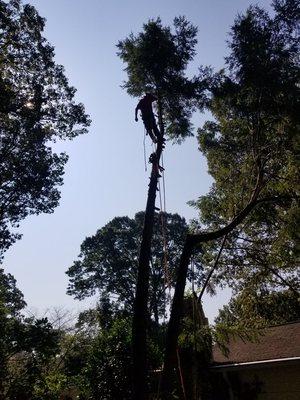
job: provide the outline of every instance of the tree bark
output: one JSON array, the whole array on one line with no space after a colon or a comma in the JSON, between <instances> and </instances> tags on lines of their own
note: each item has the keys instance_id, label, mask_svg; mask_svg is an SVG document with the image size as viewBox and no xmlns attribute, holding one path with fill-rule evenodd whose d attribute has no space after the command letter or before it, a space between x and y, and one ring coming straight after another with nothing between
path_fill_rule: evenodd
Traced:
<instances>
[{"instance_id":1,"label":"tree bark","mask_svg":"<svg viewBox=\"0 0 300 400\"><path fill-rule=\"evenodd\" d=\"M150 261L151 251L151 244L153 232L156 194L159 175L159 163L163 148L163 139L164 133L161 115L162 115L160 103L158 103L160 132L161 136L157 144L157 148L155 154L155 162L153 162L149 186L141 244L139 258L137 283L136 286L136 294L134 304L134 310L132 331L133 361L133 399L138 400L148 400L149 396L148 386L147 345L148 306L149 292Z\"/></svg>"},{"instance_id":2,"label":"tree bark","mask_svg":"<svg viewBox=\"0 0 300 400\"><path fill-rule=\"evenodd\" d=\"M187 236L182 253L178 270L177 277L170 318L167 331L164 363L164 367L162 376L161 387L162 399L173 399L172 395L173 383L176 378L177 342L180 330L180 322L182 313L184 293L188 267L192 253L193 247L190 243L189 236Z\"/></svg>"}]
</instances>

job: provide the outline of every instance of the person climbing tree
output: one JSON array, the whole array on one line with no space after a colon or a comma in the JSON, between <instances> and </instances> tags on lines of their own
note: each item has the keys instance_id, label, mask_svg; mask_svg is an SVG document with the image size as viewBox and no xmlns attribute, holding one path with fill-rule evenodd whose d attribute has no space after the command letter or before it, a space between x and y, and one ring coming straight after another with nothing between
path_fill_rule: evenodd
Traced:
<instances>
[{"instance_id":1,"label":"person climbing tree","mask_svg":"<svg viewBox=\"0 0 300 400\"><path fill-rule=\"evenodd\" d=\"M118 43L118 54L126 66L128 79L123 86L130 95L137 97L143 96L145 92L158 93L157 106L159 135L155 154L152 158L152 165L139 258L132 326L132 360L133 400L149 400L149 367L147 353L148 349L149 305L149 282L151 270L151 252L155 210L155 204L159 174L159 164L164 145L164 137L179 141L192 135L192 125L189 118L196 109L202 110L207 100L203 82L206 78L206 72L201 71L200 75L191 79L185 76L187 65L193 58L195 51L197 28L192 25L183 17L174 18L174 28L163 26L160 19L150 20L143 27L143 31L136 35L131 35ZM150 110L153 114L152 106L153 99L150 103ZM140 108L140 101L136 108L136 113Z\"/></svg>"},{"instance_id":2,"label":"person climbing tree","mask_svg":"<svg viewBox=\"0 0 300 400\"><path fill-rule=\"evenodd\" d=\"M135 109L135 120L137 123L138 119L138 110L140 110L142 119L147 132L151 138L154 143L157 143L158 140L161 139L161 135L156 123L155 117L153 112L152 103L158 99L155 96L150 93L146 93L144 97L140 100Z\"/></svg>"}]
</instances>

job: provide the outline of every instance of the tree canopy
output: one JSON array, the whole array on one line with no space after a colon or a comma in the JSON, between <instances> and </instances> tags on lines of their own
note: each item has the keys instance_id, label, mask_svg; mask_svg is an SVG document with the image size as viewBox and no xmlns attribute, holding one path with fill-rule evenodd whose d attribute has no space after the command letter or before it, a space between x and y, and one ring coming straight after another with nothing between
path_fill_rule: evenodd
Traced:
<instances>
[{"instance_id":1,"label":"tree canopy","mask_svg":"<svg viewBox=\"0 0 300 400\"><path fill-rule=\"evenodd\" d=\"M190 120L193 111L203 109L206 99L206 80L209 79L208 69L200 69L198 75L191 78L186 77L186 70L189 63L195 57L195 48L197 41L197 28L183 17L176 17L174 21L174 28L163 26L160 18L150 20L143 26L143 30L137 35L132 34L118 43L118 55L126 65L125 69L129 79L124 83L124 87L130 95L137 97L147 92L155 93L158 97L163 111L163 120L165 124L166 134L171 138L179 141L192 134L192 126Z\"/></svg>"},{"instance_id":2,"label":"tree canopy","mask_svg":"<svg viewBox=\"0 0 300 400\"><path fill-rule=\"evenodd\" d=\"M82 243L79 258L67 271L70 281L68 288L68 293L76 298L81 299L98 293L102 297L108 297L120 307L132 311L135 289L138 264L138 257L144 218L144 212L138 212L134 218L124 217L116 217L102 228L97 231L95 235L87 238ZM167 241L167 262L169 271L165 272L164 241L161 222L161 214L156 214L152 244L150 283L150 312L157 319L164 314L165 292L167 284L165 274L169 274L170 285L172 286L174 281L176 268L180 255L184 238L188 230L185 220L177 214L166 214L164 216L164 228Z\"/></svg>"},{"instance_id":3,"label":"tree canopy","mask_svg":"<svg viewBox=\"0 0 300 400\"><path fill-rule=\"evenodd\" d=\"M254 326L268 326L287 323L296 321L300 319L300 295L290 290L268 292L268 291L258 293L245 290L237 296L231 299L228 305L225 305L220 311L215 321L217 325L222 324L231 328L236 327L251 328Z\"/></svg>"},{"instance_id":4,"label":"tree canopy","mask_svg":"<svg viewBox=\"0 0 300 400\"><path fill-rule=\"evenodd\" d=\"M68 389L78 388L78 396L85 398L132 398L131 379L134 373L147 399L148 367L159 368L163 357L161 341L164 326L158 322L165 312L167 281L174 289L177 266L179 271L165 348L164 371L161 382L162 398L171 398L176 392L175 373L178 354L178 336L181 331L181 347L186 342L188 371L193 372L193 356L198 345L212 348L208 329L195 331L204 318L194 296L183 302L187 271L194 251L201 245L201 254L195 261L199 282L203 284L203 268L212 273L211 285L230 286L235 297L221 311L216 323L234 327L282 323L299 318L299 282L297 274L299 203L299 166L296 161L299 150L299 39L297 35L300 9L298 0L273 0L274 14L270 15L258 6L251 6L244 15L238 16L232 28L225 69L215 74L201 67L198 75L190 79L186 75L188 63L194 59L197 29L183 17L175 18L173 27L164 27L160 19L148 21L138 35L132 35L118 44L119 55L126 65L128 79L124 86L130 95L139 96L148 91L156 94L159 100L161 124L170 138L179 141L192 134L191 115L206 106L213 118L197 131L200 149L207 158L209 172L214 180L210 193L192 204L200 210L200 221L189 230L185 220L176 214L155 213L155 194L150 205L154 229L147 232L148 250L151 244L149 302L148 297L148 275L144 274L146 292L140 291L148 307L135 316L139 323L146 316L147 341L139 341L151 349L140 375L132 367L131 347L134 335L142 337L141 330L130 328L139 262L139 253L145 213L139 212L132 218L118 216L83 241L78 258L67 271L70 281L67 292L79 300L97 293L100 298L98 309L85 312L74 331L62 334L53 328L47 319L26 318L21 314L26 303L12 276L0 270L0 399L57 399ZM52 153L51 143L57 139L70 139L86 131L89 121L82 105L74 102L75 89L69 86L62 67L55 64L53 49L43 37L44 21L31 6L22 6L19 0L0 1L0 135L1 141L0 164L0 251L6 249L18 236L11 231L21 219L32 213L52 212L58 201L66 155ZM156 194L158 171L157 166L151 176L152 193ZM164 234L167 242L168 271L164 271L165 266ZM147 255L141 264L149 265ZM165 233L159 221L162 216ZM182 309L186 315L182 325ZM149 320L150 313L155 322Z\"/></svg>"},{"instance_id":5,"label":"tree canopy","mask_svg":"<svg viewBox=\"0 0 300 400\"><path fill-rule=\"evenodd\" d=\"M172 389L172 377L176 360L176 347L180 331L186 275L193 249L201 245L204 252L203 263L210 270L214 267L214 284L228 285L237 291L246 286L256 288L271 287L280 283L291 287L300 282L296 281L297 265L297 233L295 220L299 217L299 170L296 157L298 144L299 110L299 65L297 58L299 47L297 28L299 17L299 2L274 1L275 16L270 16L261 8L253 6L237 18L232 28L229 44L230 53L226 60L226 69L215 76L210 85L211 97L207 107L214 119L206 122L198 132L200 149L207 158L209 171L214 180L210 193L194 203L200 210L201 225L199 230L188 235L181 258L168 328L162 385L165 399ZM216 240L226 238L222 257L217 266L213 265L221 245Z\"/></svg>"},{"instance_id":6,"label":"tree canopy","mask_svg":"<svg viewBox=\"0 0 300 400\"><path fill-rule=\"evenodd\" d=\"M213 276L214 284L228 285L237 292L250 285L258 289L277 287L300 287L296 274L297 268L297 250L299 214L299 166L297 162L297 154L299 150L299 65L297 57L299 50L299 43L296 31L299 18L299 1L273 1L275 13L272 17L262 9L256 6L250 7L245 14L238 16L232 28L229 44L230 53L226 60L226 68L212 87L212 98L208 107L214 119L205 123L198 133L200 149L207 156L209 172L214 179L214 183L208 195L203 196L194 204L199 208L202 227L209 230L222 228L237 215L247 204L253 193L254 188L259 186L259 193L254 209L237 228L227 238L219 264ZM219 247L219 243L213 242L205 245L204 265L211 266ZM259 174L260 184L256 185Z\"/></svg>"},{"instance_id":7,"label":"tree canopy","mask_svg":"<svg viewBox=\"0 0 300 400\"><path fill-rule=\"evenodd\" d=\"M118 43L119 55L126 65L128 79L123 86L131 96L140 96L146 92L152 92L157 98L157 109L159 128L161 140L158 140L156 151L153 155L156 161L152 163L152 170L149 187L139 259L133 321L133 365L134 387L133 399L147 399L147 357L146 352L149 293L150 258L156 193L159 174L156 165L159 161L164 147L163 142L165 133L169 138L179 142L192 134L191 116L194 110L202 110L207 99L205 91L208 75L207 70L200 70L198 75L190 79L186 75L187 65L192 61L195 54L195 50L197 29L183 17L174 18L174 27L163 26L160 19L150 20L143 26L143 30L136 37L132 34L124 40Z\"/></svg>"},{"instance_id":8,"label":"tree canopy","mask_svg":"<svg viewBox=\"0 0 300 400\"><path fill-rule=\"evenodd\" d=\"M90 122L82 104L74 100L76 89L69 85L62 66L54 62L54 49L43 36L45 21L32 5L24 5L18 0L0 1L0 47L1 51L0 58L0 253L7 249L19 236L14 230L20 221L30 214L49 213L58 205L60 194L58 188L63 182L62 178L67 158L65 153L55 154L50 144L58 139L72 139L78 135L86 132Z\"/></svg>"}]
</instances>

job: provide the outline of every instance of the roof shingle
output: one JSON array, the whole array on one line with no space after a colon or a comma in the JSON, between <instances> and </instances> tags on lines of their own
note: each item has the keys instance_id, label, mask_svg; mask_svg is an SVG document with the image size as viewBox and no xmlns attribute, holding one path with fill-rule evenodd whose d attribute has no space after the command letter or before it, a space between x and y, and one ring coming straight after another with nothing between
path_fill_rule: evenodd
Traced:
<instances>
[{"instance_id":1,"label":"roof shingle","mask_svg":"<svg viewBox=\"0 0 300 400\"><path fill-rule=\"evenodd\" d=\"M258 342L245 342L240 339L231 339L228 345L229 353L228 358L224 356L218 346L214 346L213 353L214 362L220 364L228 364L250 362L287 358L300 357L300 322L296 322L283 325L274 326L266 329L264 335L260 337Z\"/></svg>"}]
</instances>

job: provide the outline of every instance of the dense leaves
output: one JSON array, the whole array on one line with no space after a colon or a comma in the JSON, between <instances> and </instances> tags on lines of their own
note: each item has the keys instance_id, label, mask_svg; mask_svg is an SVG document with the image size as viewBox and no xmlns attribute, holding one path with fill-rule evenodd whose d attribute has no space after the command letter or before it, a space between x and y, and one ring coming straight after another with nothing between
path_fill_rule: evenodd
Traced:
<instances>
[{"instance_id":1,"label":"dense leaves","mask_svg":"<svg viewBox=\"0 0 300 400\"><path fill-rule=\"evenodd\" d=\"M227 236L223 251L209 287L213 290L213 284L232 287L235 298L220 312L212 339L221 343L227 334L241 334L240 326L247 327L244 338L249 339L255 326L287 322L299 318L299 280L297 276L297 229L299 196L297 154L299 147L299 67L297 58L299 43L296 30L299 23L299 0L275 0L273 17L258 7L250 7L246 14L237 18L231 32L230 51L224 71L214 76L202 69L196 77L189 79L185 74L188 63L195 57L196 29L183 18L174 19L174 29L163 27L159 19L145 24L142 32L119 43L119 55L126 65L128 80L124 85L130 95L141 96L146 90L159 95L168 136L179 141L192 133L190 121L191 113L207 104L213 118L199 130L199 144L208 161L209 174L215 179L210 193L194 203L200 210L201 230L217 230L228 224L247 205L256 189L256 206L241 224ZM82 243L79 259L66 271L70 279L68 293L80 299L96 294L101 298L98 308L81 314L77 328L64 333L54 330L46 319L26 319L20 314L26 303L12 276L0 272L0 399L54 399L70 394L85 399L131 398L131 317L138 263L138 257L144 214L139 212L134 218L122 217L115 218ZM1 205L0 246L3 251L15 239L10 229L29 213L51 212L57 204L66 154L53 154L49 143L57 138L71 138L84 131L89 122L82 106L74 102L74 89L69 86L61 66L55 66L53 49L42 36L44 22L31 6L22 7L18 1L0 2L0 98L1 172L0 185ZM149 320L149 369L161 367L163 330L158 321L164 315L167 274L172 286L187 230L184 219L175 214L164 214L169 273L164 272L164 239L160 224L161 213L155 216L152 253L149 307L155 322ZM211 339L209 329L195 326L195 306L187 308L181 330L180 343L188 355L205 348L210 355ZM220 241L202 244L201 263L208 271L214 265ZM187 357L185 374L189 370L192 358ZM212 98L207 103L206 89L211 89ZM201 265L196 259L195 269Z\"/></svg>"},{"instance_id":2,"label":"dense leaves","mask_svg":"<svg viewBox=\"0 0 300 400\"><path fill-rule=\"evenodd\" d=\"M116 398L128 399L132 399L131 387L132 389L131 374L131 327L130 322L125 319L116 319L107 330L100 332L94 342L92 351L91 351L87 373L89 377L90 387L92 398L104 398L108 400L118 399Z\"/></svg>"},{"instance_id":3,"label":"dense leaves","mask_svg":"<svg viewBox=\"0 0 300 400\"><path fill-rule=\"evenodd\" d=\"M144 212L138 212L133 219L126 217L116 217L97 232L94 236L86 238L82 244L79 259L68 269L67 273L70 278L68 293L80 299L90 296L98 292L103 297L107 296L121 307L131 311L134 298L140 243L144 217ZM152 246L150 285L150 309L156 320L164 314L165 291L168 281L172 286L175 271L180 255L184 238L188 229L185 220L176 214L156 214ZM167 239L167 250L165 254L164 250L164 235ZM164 234L162 230L162 216L163 218ZM167 256L167 266L165 260L165 255Z\"/></svg>"},{"instance_id":4,"label":"dense leaves","mask_svg":"<svg viewBox=\"0 0 300 400\"><path fill-rule=\"evenodd\" d=\"M226 60L227 70L219 75L218 82L213 88L213 95L209 108L214 118L199 129L199 144L208 161L209 172L215 180L209 194L200 198L196 204L199 208L201 221L205 228L217 229L227 224L245 207L251 198L254 188L258 189L259 195L255 209L227 239L218 268L214 276L214 283L223 285L227 284L237 291L249 285L257 290L276 286L297 288L299 284L297 277L297 250L299 214L299 166L297 162L297 154L299 150L299 64L297 56L299 49L299 42L296 30L299 19L299 1L274 1L275 15L271 17L259 7L250 7L245 15L239 16L231 30L230 53ZM219 246L218 242L206 245L205 265L211 266Z\"/></svg>"},{"instance_id":5,"label":"dense leaves","mask_svg":"<svg viewBox=\"0 0 300 400\"><path fill-rule=\"evenodd\" d=\"M18 315L21 310L26 306L22 292L17 288L15 278L10 274L5 274L3 269L0 269L0 298L3 305L6 309L7 313L12 316Z\"/></svg>"},{"instance_id":6,"label":"dense leaves","mask_svg":"<svg viewBox=\"0 0 300 400\"><path fill-rule=\"evenodd\" d=\"M128 79L123 86L131 96L140 96L146 92L153 92L159 97L168 136L176 140L181 140L192 134L192 126L190 120L193 110L202 109L206 99L205 90L208 77L208 70L200 70L199 75L189 79L185 74L188 65L195 55L197 28L190 23L183 17L174 18L174 29L163 26L160 19L150 21L143 26L143 31L136 36L132 34L124 40L118 43L118 54L125 64Z\"/></svg>"},{"instance_id":7,"label":"dense leaves","mask_svg":"<svg viewBox=\"0 0 300 400\"><path fill-rule=\"evenodd\" d=\"M60 194L58 188L62 183L63 172L67 157L66 153L57 154L52 151L50 144L58 139L72 139L81 133L85 133L90 121L85 113L83 105L74 101L75 89L69 85L62 66L54 62L54 49L42 35L45 22L38 14L34 7L27 5L23 6L19 0L7 1L0 1L0 166L0 253L8 248L14 240L20 236L11 228L18 227L18 222L30 214L49 213L58 205Z\"/></svg>"},{"instance_id":8,"label":"dense leaves","mask_svg":"<svg viewBox=\"0 0 300 400\"><path fill-rule=\"evenodd\" d=\"M85 327L85 341L91 344L87 353L85 367L80 371L84 377L89 394L89 399L97 399L101 398L109 400L120 399L132 399L132 344L131 317L128 317L124 311L117 310L111 305L102 303L98 304L97 309L89 311L89 316L93 315L88 324L82 324L83 320L86 322L86 313L84 319L80 318L78 326ZM148 341L149 361L149 369L153 371L161 366L162 358L163 328L153 323L150 329L151 333ZM95 326L98 330L93 335L88 337L88 332L95 332Z\"/></svg>"},{"instance_id":9,"label":"dense leaves","mask_svg":"<svg viewBox=\"0 0 300 400\"><path fill-rule=\"evenodd\" d=\"M219 310L219 314L215 320L215 325L212 330L212 337L224 354L228 354L228 343L231 338L238 337L245 341L254 341L259 340L260 336L264 334L264 328L274 325L284 324L300 320L300 299L299 294L290 290L276 291L253 291L250 287L231 299L228 305Z\"/></svg>"},{"instance_id":10,"label":"dense leaves","mask_svg":"<svg viewBox=\"0 0 300 400\"><path fill-rule=\"evenodd\" d=\"M44 365L55 355L58 349L59 332L55 331L47 319L25 318L21 313L26 304L20 291L16 286L16 282L13 276L0 270L0 362L1 366L0 371L0 399L11 400L20 398L25 399L34 398L34 391L37 383L41 377Z\"/></svg>"},{"instance_id":11,"label":"dense leaves","mask_svg":"<svg viewBox=\"0 0 300 400\"><path fill-rule=\"evenodd\" d=\"M217 325L220 324L226 325L229 327L239 326L250 327L254 325L261 326L267 326L286 323L296 321L300 319L300 299L299 295L289 290L283 291L265 292L259 293L246 291L231 300L228 305L224 306L220 311L218 316L215 321Z\"/></svg>"}]
</instances>

